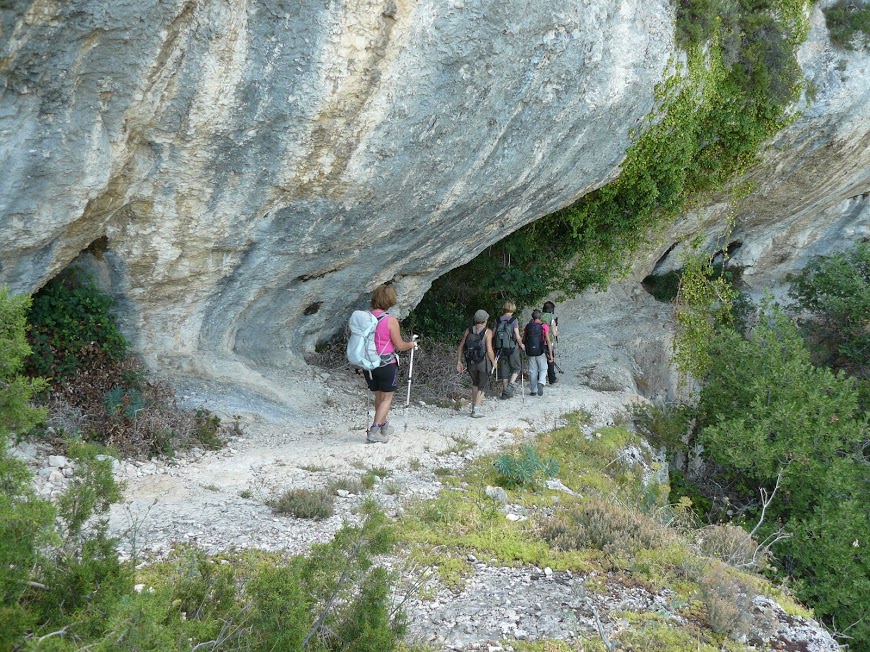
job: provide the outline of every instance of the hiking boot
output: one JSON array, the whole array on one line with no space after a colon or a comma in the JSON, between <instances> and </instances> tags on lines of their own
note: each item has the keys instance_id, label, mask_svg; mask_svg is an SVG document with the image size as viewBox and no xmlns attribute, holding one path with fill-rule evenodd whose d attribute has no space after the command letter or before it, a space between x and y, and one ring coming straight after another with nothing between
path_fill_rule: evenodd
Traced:
<instances>
[{"instance_id":1,"label":"hiking boot","mask_svg":"<svg viewBox=\"0 0 870 652\"><path fill-rule=\"evenodd\" d=\"M543 384L539 384L538 387L537 395L540 397L542 397L544 392L544 386Z\"/></svg>"},{"instance_id":2,"label":"hiking boot","mask_svg":"<svg viewBox=\"0 0 870 652\"><path fill-rule=\"evenodd\" d=\"M381 427L377 426L373 426L368 430L367 435L367 443L387 443L389 440L389 436L383 432Z\"/></svg>"},{"instance_id":3,"label":"hiking boot","mask_svg":"<svg viewBox=\"0 0 870 652\"><path fill-rule=\"evenodd\" d=\"M380 426L380 430L383 435L390 438L394 433L394 428L386 422Z\"/></svg>"},{"instance_id":4,"label":"hiking boot","mask_svg":"<svg viewBox=\"0 0 870 652\"><path fill-rule=\"evenodd\" d=\"M502 400L506 400L512 397L509 395L508 395L507 391L503 391L499 398Z\"/></svg>"},{"instance_id":5,"label":"hiking boot","mask_svg":"<svg viewBox=\"0 0 870 652\"><path fill-rule=\"evenodd\" d=\"M478 409L472 408L471 412L470 414L471 418L482 418L483 416L482 411Z\"/></svg>"},{"instance_id":6,"label":"hiking boot","mask_svg":"<svg viewBox=\"0 0 870 652\"><path fill-rule=\"evenodd\" d=\"M505 390L504 394L506 394L508 398L512 398L515 394L515 387L513 383L510 383Z\"/></svg>"}]
</instances>

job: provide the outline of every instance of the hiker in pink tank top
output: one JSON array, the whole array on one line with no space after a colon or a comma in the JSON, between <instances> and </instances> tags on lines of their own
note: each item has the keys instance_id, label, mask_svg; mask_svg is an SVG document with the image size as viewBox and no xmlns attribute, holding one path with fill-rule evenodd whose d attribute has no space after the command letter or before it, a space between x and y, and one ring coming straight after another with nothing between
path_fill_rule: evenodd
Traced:
<instances>
[{"instance_id":1,"label":"hiker in pink tank top","mask_svg":"<svg viewBox=\"0 0 870 652\"><path fill-rule=\"evenodd\" d=\"M386 319L380 319L375 330L375 346L378 353L383 356L394 353L396 349L392 342L390 330L389 329L390 318L388 315ZM387 314L384 310L374 309L370 312L376 317Z\"/></svg>"},{"instance_id":2,"label":"hiker in pink tank top","mask_svg":"<svg viewBox=\"0 0 870 652\"><path fill-rule=\"evenodd\" d=\"M382 285L374 290L371 300L371 313L378 318L374 340L376 349L386 364L364 374L369 388L375 394L374 401L375 413L374 420L367 432L367 443L386 443L394 430L387 422L387 417L398 382L398 360L396 353L416 348L416 341L403 341L398 320L385 312L397 303L397 297L394 287Z\"/></svg>"}]
</instances>

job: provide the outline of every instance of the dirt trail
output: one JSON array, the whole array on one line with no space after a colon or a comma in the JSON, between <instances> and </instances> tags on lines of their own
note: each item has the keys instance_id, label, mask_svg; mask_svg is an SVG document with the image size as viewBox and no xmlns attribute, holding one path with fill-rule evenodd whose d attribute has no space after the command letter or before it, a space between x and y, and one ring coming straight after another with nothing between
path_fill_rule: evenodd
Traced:
<instances>
[{"instance_id":1,"label":"dirt trail","mask_svg":"<svg viewBox=\"0 0 870 652\"><path fill-rule=\"evenodd\" d=\"M421 404L413 395L410 407L404 408L405 386L400 387L390 418L397 432L388 444L366 444L364 428L370 413L370 396L362 379L349 372L324 373L321 369L309 369L287 385L300 411L297 417L278 420L254 416L255 403L242 421L242 438L233 438L226 449L167 465L146 463L135 469L128 464L121 475L128 476L127 502L112 511L112 530L129 538L134 533L137 551L149 556L167 550L176 542L195 541L207 551L251 547L302 552L312 543L329 540L344 518L353 518L354 497L339 498L334 517L317 522L277 516L262 502L265 498L290 488L325 486L333 478L359 476L367 469L383 466L391 474L374 493L389 513L395 513L407 497L434 495L439 486L433 469L443 466L456 467L473 457L524 440L558 425L563 414L580 409L591 413L596 424L608 423L623 405L639 398L633 391L596 392L585 385L576 358L582 347L570 344L561 348L560 364L564 371L556 385L546 387L544 397L518 395L509 400L486 399L484 419L470 419L467 406L460 410ZM580 322L563 319L561 341L581 343Z\"/></svg>"}]
</instances>

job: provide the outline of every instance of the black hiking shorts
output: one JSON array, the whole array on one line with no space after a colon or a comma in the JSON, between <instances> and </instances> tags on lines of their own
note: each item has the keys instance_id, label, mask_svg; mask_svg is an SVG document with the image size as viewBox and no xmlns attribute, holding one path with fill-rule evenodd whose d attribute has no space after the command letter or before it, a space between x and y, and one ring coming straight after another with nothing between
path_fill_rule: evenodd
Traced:
<instances>
[{"instance_id":1,"label":"black hiking shorts","mask_svg":"<svg viewBox=\"0 0 870 652\"><path fill-rule=\"evenodd\" d=\"M372 392L396 392L398 381L398 363L394 361L393 363L379 367L370 372L368 371L363 372L369 388Z\"/></svg>"},{"instance_id":2,"label":"black hiking shorts","mask_svg":"<svg viewBox=\"0 0 870 652\"><path fill-rule=\"evenodd\" d=\"M467 369L472 381L472 385L482 391L486 391L489 387L489 380L491 368L491 364L488 358L485 358L484 360L478 363L469 364Z\"/></svg>"}]
</instances>

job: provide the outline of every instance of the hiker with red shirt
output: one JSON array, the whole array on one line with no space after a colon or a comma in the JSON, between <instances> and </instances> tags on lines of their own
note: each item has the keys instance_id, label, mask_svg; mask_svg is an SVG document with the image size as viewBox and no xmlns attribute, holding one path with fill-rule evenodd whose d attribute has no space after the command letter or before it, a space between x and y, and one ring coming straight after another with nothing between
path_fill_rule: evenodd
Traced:
<instances>
[{"instance_id":1,"label":"hiker with red shirt","mask_svg":"<svg viewBox=\"0 0 870 652\"><path fill-rule=\"evenodd\" d=\"M549 326L541 320L541 311L536 309L532 313L532 320L525 326L523 339L529 363L530 393L542 397L547 378L548 362L553 360L552 355L553 350Z\"/></svg>"}]
</instances>

